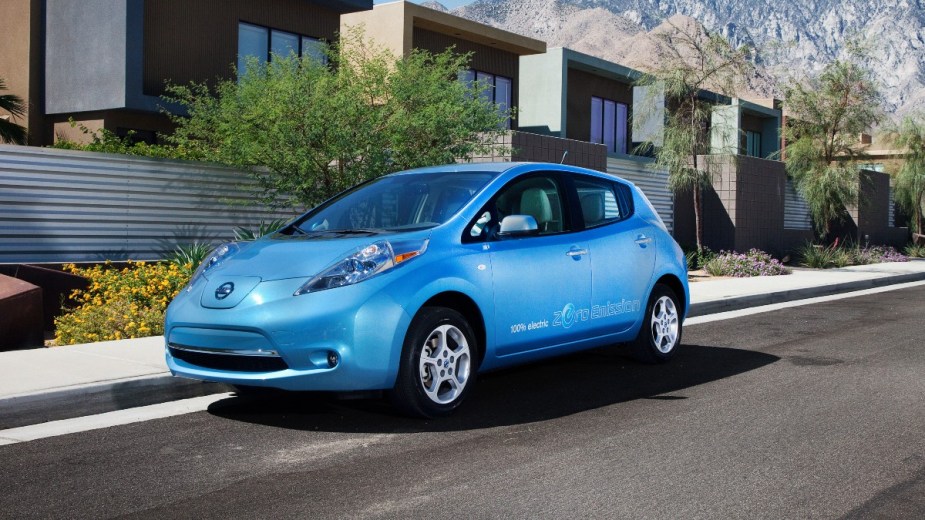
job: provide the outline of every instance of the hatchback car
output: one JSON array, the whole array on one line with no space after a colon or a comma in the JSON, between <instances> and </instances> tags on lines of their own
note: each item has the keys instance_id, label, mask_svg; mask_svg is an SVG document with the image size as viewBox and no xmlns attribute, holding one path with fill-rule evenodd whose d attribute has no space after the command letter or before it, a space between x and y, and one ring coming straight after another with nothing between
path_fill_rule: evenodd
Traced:
<instances>
[{"instance_id":1,"label":"hatchback car","mask_svg":"<svg viewBox=\"0 0 925 520\"><path fill-rule=\"evenodd\" d=\"M603 173L557 164L501 163L442 166L388 174L343 192L272 233L253 242L224 244L211 254L168 308L165 329L167 363L173 375L229 383L243 389L266 387L290 390L347 392L384 389L399 409L411 415L430 417L446 415L458 407L473 388L477 373L574 351L627 341L636 357L649 362L666 362L677 350L689 302L685 257L646 197L629 182Z\"/></svg>"}]
</instances>

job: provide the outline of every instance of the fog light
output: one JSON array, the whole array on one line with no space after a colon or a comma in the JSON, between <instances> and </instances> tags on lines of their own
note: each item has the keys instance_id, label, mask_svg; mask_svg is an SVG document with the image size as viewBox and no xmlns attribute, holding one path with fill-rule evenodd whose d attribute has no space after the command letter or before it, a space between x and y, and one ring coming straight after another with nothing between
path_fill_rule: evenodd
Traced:
<instances>
[{"instance_id":1,"label":"fog light","mask_svg":"<svg viewBox=\"0 0 925 520\"><path fill-rule=\"evenodd\" d=\"M327 355L327 360L329 367L329 368L333 368L338 364L339 358L337 353L333 351L330 351Z\"/></svg>"}]
</instances>

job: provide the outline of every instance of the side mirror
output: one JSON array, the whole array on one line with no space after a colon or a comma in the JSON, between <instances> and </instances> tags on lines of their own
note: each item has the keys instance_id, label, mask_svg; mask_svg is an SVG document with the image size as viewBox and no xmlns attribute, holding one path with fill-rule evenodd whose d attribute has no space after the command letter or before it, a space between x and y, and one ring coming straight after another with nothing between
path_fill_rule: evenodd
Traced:
<instances>
[{"instance_id":1,"label":"side mirror","mask_svg":"<svg viewBox=\"0 0 925 520\"><path fill-rule=\"evenodd\" d=\"M529 236L539 234L538 226L534 217L529 215L510 215L503 218L500 224L498 235L503 238Z\"/></svg>"}]
</instances>

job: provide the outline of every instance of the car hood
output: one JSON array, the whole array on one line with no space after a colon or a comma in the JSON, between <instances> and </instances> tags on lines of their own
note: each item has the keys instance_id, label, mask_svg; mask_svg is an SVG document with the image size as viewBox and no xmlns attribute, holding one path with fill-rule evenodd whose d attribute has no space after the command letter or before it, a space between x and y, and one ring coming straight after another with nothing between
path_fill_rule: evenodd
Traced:
<instances>
[{"instance_id":1,"label":"car hood","mask_svg":"<svg viewBox=\"0 0 925 520\"><path fill-rule=\"evenodd\" d=\"M299 237L265 238L254 242L241 244L241 250L212 270L207 273L206 278L237 276L258 277L265 281L314 276L326 268L357 250L380 240L387 240L389 237L371 236L328 239L307 239Z\"/></svg>"}]
</instances>

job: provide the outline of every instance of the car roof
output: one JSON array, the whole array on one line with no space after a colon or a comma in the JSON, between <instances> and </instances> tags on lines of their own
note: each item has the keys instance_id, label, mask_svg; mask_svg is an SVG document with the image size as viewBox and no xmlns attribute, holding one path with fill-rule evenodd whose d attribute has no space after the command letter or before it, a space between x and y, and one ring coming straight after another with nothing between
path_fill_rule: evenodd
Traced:
<instances>
[{"instance_id":1,"label":"car roof","mask_svg":"<svg viewBox=\"0 0 925 520\"><path fill-rule=\"evenodd\" d=\"M562 171L589 174L606 178L611 177L604 172L564 164L537 162L484 162L480 163L458 163L419 168L392 173L393 176L448 172L486 172L500 174L516 168L520 172L535 171Z\"/></svg>"}]
</instances>

